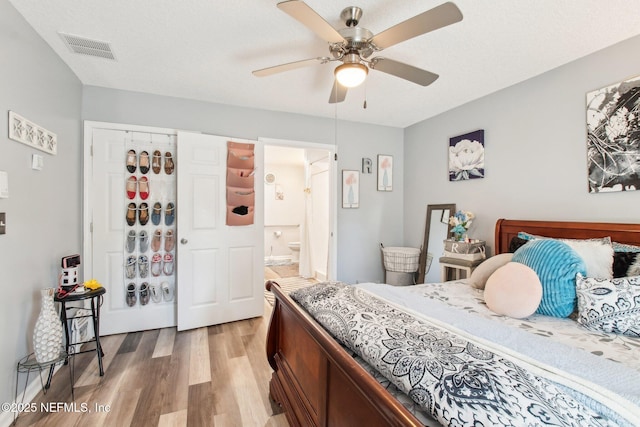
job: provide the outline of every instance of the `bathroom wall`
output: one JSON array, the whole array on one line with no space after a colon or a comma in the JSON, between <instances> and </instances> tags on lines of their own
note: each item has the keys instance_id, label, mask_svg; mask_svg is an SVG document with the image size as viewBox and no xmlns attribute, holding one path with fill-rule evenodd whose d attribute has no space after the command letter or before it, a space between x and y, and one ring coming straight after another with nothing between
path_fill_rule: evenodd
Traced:
<instances>
[{"instance_id":1,"label":"bathroom wall","mask_svg":"<svg viewBox=\"0 0 640 427\"><path fill-rule=\"evenodd\" d=\"M274 174L276 178L273 184L264 183L265 213L265 252L265 260L282 260L290 257L291 252L287 246L288 242L300 241L300 225L303 219L304 211L304 164L300 155L300 163L277 163L265 161L265 174L270 173ZM302 154L304 150L291 148L288 150L299 150ZM272 147L265 147L266 152ZM276 237L276 233L281 235Z\"/></svg>"}]
</instances>

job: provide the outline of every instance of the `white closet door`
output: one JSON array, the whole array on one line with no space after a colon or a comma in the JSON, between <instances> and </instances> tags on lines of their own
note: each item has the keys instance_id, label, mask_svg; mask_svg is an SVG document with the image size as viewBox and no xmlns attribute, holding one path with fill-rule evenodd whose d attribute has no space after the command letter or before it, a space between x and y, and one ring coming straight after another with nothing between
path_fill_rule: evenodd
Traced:
<instances>
[{"instance_id":1,"label":"white closet door","mask_svg":"<svg viewBox=\"0 0 640 427\"><path fill-rule=\"evenodd\" d=\"M89 217L92 225L91 242L92 252L90 268L86 269L90 274L104 285L107 290L101 310L100 333L104 335L172 326L176 325L175 302L150 303L144 306L138 302L131 308L126 303L126 283L131 282L124 279L126 219L127 203L125 181L130 174L125 170L127 147L137 144L152 147L156 145L165 147L171 144L175 145L175 136L170 135L120 130L94 128L92 133L91 182L86 184L90 189L90 210Z\"/></svg>"},{"instance_id":2,"label":"white closet door","mask_svg":"<svg viewBox=\"0 0 640 427\"><path fill-rule=\"evenodd\" d=\"M177 269L178 329L182 330L234 321L263 315L264 307L263 294L263 209L256 209L253 225L226 226L226 172L227 142L230 138L184 132L179 132L177 145L178 171L178 197L177 210L179 253ZM263 146L255 143L255 165L263 165ZM256 197L254 206L263 206L263 191L261 185L255 185Z\"/></svg>"}]
</instances>

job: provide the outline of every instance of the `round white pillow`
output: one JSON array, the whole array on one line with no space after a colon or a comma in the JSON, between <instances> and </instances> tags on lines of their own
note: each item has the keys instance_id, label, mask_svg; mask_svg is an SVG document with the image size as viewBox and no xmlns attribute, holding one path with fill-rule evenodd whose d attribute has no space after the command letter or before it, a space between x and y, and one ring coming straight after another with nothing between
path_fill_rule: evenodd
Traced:
<instances>
[{"instance_id":1,"label":"round white pillow","mask_svg":"<svg viewBox=\"0 0 640 427\"><path fill-rule=\"evenodd\" d=\"M501 267L512 260L513 254L511 253L503 253L491 257L482 262L476 269L474 269L469 278L468 283L472 286L478 289L484 289L487 280L495 270Z\"/></svg>"},{"instance_id":2,"label":"round white pillow","mask_svg":"<svg viewBox=\"0 0 640 427\"><path fill-rule=\"evenodd\" d=\"M510 262L494 271L487 280L484 292L484 299L489 309L498 314L504 315L515 318L522 318L527 317L535 313L542 299L543 288L539 278L534 270L523 264L516 262Z\"/></svg>"}]
</instances>

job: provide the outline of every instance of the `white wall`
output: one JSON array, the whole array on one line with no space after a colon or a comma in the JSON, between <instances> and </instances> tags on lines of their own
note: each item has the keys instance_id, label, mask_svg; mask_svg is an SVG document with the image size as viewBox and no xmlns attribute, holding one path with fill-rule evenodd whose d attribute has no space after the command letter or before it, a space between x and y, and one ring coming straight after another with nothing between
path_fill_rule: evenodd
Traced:
<instances>
[{"instance_id":1,"label":"white wall","mask_svg":"<svg viewBox=\"0 0 640 427\"><path fill-rule=\"evenodd\" d=\"M311 222L309 230L313 275L320 280L326 279L328 274L328 256L330 224L329 207L330 184L328 159L325 158L312 163L309 168L310 173L311 189L310 202L312 206Z\"/></svg>"},{"instance_id":2,"label":"white wall","mask_svg":"<svg viewBox=\"0 0 640 427\"><path fill-rule=\"evenodd\" d=\"M495 221L500 218L525 219L542 219L620 222L638 222L639 192L588 194L587 172L585 106L586 93L640 74L640 36L619 44L453 110L405 129L405 174L404 233L406 244L419 244L424 228L427 204L456 203L458 208L474 212L478 217L469 234L493 245ZM448 138L478 129L485 129L485 164L486 178L462 182L449 182L447 175Z\"/></svg>"},{"instance_id":3,"label":"white wall","mask_svg":"<svg viewBox=\"0 0 640 427\"><path fill-rule=\"evenodd\" d=\"M304 164L281 164L271 163L265 165L265 173L273 173L276 177L276 181L272 184L264 184L265 210L265 257L270 255L276 257L290 256L291 252L287 246L289 242L300 241L300 225L303 221L304 211ZM276 198L276 189L281 190L283 199ZM283 233L279 238L273 234L277 231Z\"/></svg>"},{"instance_id":4,"label":"white wall","mask_svg":"<svg viewBox=\"0 0 640 427\"><path fill-rule=\"evenodd\" d=\"M0 71L0 170L8 172L10 198L0 200L0 212L7 212L7 233L0 236L0 286L2 290L0 301L0 344L0 402L11 402L14 398L16 362L32 350L32 331L41 305L40 288L56 286L61 256L82 252L81 239L82 152L81 147L81 85L78 79L7 1L0 1L0 56L2 60ZM8 139L8 110L11 110L58 135L58 154L53 156ZM44 167L42 171L31 170L31 156L37 153L44 157ZM8 419L12 420L12 413L1 413L0 426ZM20 376L21 390L25 378Z\"/></svg>"}]
</instances>

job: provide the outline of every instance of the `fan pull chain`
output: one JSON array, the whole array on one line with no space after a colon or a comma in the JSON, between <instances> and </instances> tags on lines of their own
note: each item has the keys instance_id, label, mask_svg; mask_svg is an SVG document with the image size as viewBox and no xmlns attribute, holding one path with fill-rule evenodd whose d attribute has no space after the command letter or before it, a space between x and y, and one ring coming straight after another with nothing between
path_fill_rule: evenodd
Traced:
<instances>
[{"instance_id":1,"label":"fan pull chain","mask_svg":"<svg viewBox=\"0 0 640 427\"><path fill-rule=\"evenodd\" d=\"M335 150L334 152L337 156L338 140L338 121L337 112L338 104L336 101L334 104L334 140ZM337 80L338 79L334 80L334 92L337 97L337 88L338 84ZM337 158L334 159L337 160Z\"/></svg>"},{"instance_id":2,"label":"fan pull chain","mask_svg":"<svg viewBox=\"0 0 640 427\"><path fill-rule=\"evenodd\" d=\"M366 109L367 107L367 83L365 79L364 88L364 95L363 109Z\"/></svg>"}]
</instances>

